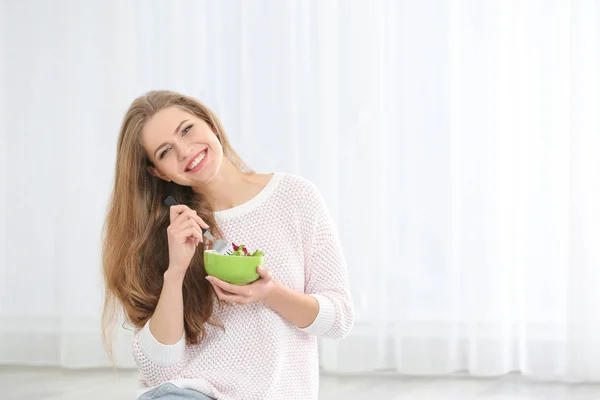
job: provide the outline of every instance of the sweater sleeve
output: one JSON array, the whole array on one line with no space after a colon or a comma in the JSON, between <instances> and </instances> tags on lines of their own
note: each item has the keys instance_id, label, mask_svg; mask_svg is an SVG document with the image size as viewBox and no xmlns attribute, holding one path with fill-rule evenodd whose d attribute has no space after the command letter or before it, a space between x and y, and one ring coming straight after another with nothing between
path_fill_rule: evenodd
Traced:
<instances>
[{"instance_id":1,"label":"sweater sleeve","mask_svg":"<svg viewBox=\"0 0 600 400\"><path fill-rule=\"evenodd\" d=\"M184 365L186 343L185 334L177 344L169 345L165 345L157 341L150 331L149 326L150 321L149 319L142 329L136 330L133 342L133 358L140 372L142 383L146 386L155 386L169 380L177 378L182 370Z\"/></svg>"},{"instance_id":2,"label":"sweater sleeve","mask_svg":"<svg viewBox=\"0 0 600 400\"><path fill-rule=\"evenodd\" d=\"M320 193L314 185L309 184L303 200L306 226L305 265L305 293L314 297L319 305L319 311L313 323L302 330L313 335L336 339L340 339L346 336L352 329L354 322L354 311L352 299L349 287L349 282L346 264L336 227L327 209L326 204Z\"/></svg>"}]
</instances>

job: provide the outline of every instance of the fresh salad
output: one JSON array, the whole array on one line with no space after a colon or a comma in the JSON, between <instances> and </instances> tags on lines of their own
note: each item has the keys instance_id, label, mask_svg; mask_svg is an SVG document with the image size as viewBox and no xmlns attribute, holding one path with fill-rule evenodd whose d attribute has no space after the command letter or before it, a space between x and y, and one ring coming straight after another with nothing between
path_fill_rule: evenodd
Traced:
<instances>
[{"instance_id":1,"label":"fresh salad","mask_svg":"<svg viewBox=\"0 0 600 400\"><path fill-rule=\"evenodd\" d=\"M252 253L249 252L244 244L237 245L233 242L232 244L234 251L232 255L235 256L249 256L253 257L260 256L264 256L263 252L259 250L257 250Z\"/></svg>"}]
</instances>

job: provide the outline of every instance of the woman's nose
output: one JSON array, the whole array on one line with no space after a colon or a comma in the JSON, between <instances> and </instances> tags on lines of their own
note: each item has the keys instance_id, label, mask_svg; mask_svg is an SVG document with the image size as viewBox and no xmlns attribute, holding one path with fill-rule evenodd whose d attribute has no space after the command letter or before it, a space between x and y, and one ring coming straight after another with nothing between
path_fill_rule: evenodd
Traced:
<instances>
[{"instance_id":1,"label":"woman's nose","mask_svg":"<svg viewBox=\"0 0 600 400\"><path fill-rule=\"evenodd\" d=\"M185 148L181 146L177 146L179 147L176 147L176 151L180 160L182 161L192 156L193 150L188 148Z\"/></svg>"}]
</instances>

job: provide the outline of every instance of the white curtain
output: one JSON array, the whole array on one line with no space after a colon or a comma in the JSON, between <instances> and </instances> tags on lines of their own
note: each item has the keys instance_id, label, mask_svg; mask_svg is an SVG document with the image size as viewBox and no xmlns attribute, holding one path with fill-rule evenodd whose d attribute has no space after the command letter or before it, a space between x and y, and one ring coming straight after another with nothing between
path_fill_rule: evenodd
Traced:
<instances>
[{"instance_id":1,"label":"white curtain","mask_svg":"<svg viewBox=\"0 0 600 400\"><path fill-rule=\"evenodd\" d=\"M236 148L255 170L300 173L320 186L338 226L347 257L357 316L354 332L341 342L321 341L321 366L326 372L391 371L412 374L440 374L462 371L481 376L517 371L544 379L600 380L600 245L600 134L597 114L600 110L600 2L591 0L263 1L40 1L1 2L2 63L0 181L6 196L1 196L0 363L38 363L71 367L108 365L98 333L103 288L100 276L100 234L112 181L118 127L131 99L149 89L170 88L198 97L220 114ZM121 329L116 351L120 366L131 366L128 331Z\"/></svg>"}]
</instances>

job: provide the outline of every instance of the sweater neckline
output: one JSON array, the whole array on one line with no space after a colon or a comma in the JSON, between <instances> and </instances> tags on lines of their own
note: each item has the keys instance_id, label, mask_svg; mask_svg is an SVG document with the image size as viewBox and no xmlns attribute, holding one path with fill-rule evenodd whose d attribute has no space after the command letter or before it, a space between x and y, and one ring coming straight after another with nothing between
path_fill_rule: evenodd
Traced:
<instances>
[{"instance_id":1,"label":"sweater neckline","mask_svg":"<svg viewBox=\"0 0 600 400\"><path fill-rule=\"evenodd\" d=\"M232 208L213 212L216 221L221 222L244 216L251 212L264 203L276 189L283 175L281 172L274 172L270 179L263 189L255 196L246 202Z\"/></svg>"}]
</instances>

